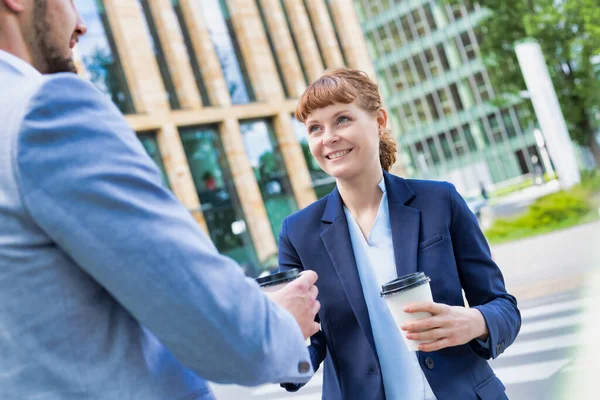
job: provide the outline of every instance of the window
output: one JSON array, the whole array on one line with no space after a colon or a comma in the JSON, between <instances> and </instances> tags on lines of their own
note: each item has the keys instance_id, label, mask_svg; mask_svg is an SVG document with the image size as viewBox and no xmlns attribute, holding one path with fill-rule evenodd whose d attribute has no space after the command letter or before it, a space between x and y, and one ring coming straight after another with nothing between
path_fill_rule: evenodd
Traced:
<instances>
[{"instance_id":1,"label":"window","mask_svg":"<svg viewBox=\"0 0 600 400\"><path fill-rule=\"evenodd\" d=\"M404 89L404 85L399 67L395 64L390 65L390 86L396 90L400 90Z\"/></svg>"},{"instance_id":2,"label":"window","mask_svg":"<svg viewBox=\"0 0 600 400\"><path fill-rule=\"evenodd\" d=\"M474 75L474 78L476 86L476 91L478 92L480 96L482 101L489 101L491 97L486 83L484 77L482 73L479 72Z\"/></svg>"},{"instance_id":3,"label":"window","mask_svg":"<svg viewBox=\"0 0 600 400\"><path fill-rule=\"evenodd\" d=\"M512 119L511 114L509 110L505 110L501 112L502 119L507 132L509 138L512 138L517 136L517 131Z\"/></svg>"},{"instance_id":4,"label":"window","mask_svg":"<svg viewBox=\"0 0 600 400\"><path fill-rule=\"evenodd\" d=\"M421 99L417 99L415 102L415 107L417 111L418 118L421 122L425 122L427 119L426 111L425 109L426 105L424 105Z\"/></svg>"},{"instance_id":5,"label":"window","mask_svg":"<svg viewBox=\"0 0 600 400\"><path fill-rule=\"evenodd\" d=\"M459 94L457 85L454 83L449 86L453 101L457 111L462 111L464 108L462 101Z\"/></svg>"},{"instance_id":6,"label":"window","mask_svg":"<svg viewBox=\"0 0 600 400\"><path fill-rule=\"evenodd\" d=\"M406 42L410 42L414 39L412 31L410 28L408 17L409 16L405 15L401 17L400 22L403 31L406 39Z\"/></svg>"},{"instance_id":7,"label":"window","mask_svg":"<svg viewBox=\"0 0 600 400\"><path fill-rule=\"evenodd\" d=\"M256 5L258 9L263 27L264 31L265 31L270 50L277 70L278 76L280 81L286 98L290 97L288 88L284 79L282 70L281 66L275 47L270 30L267 25L263 9L260 1L256 1ZM322 52L319 50L320 54ZM312 20L311 25L312 27Z\"/></svg>"},{"instance_id":8,"label":"window","mask_svg":"<svg viewBox=\"0 0 600 400\"><path fill-rule=\"evenodd\" d=\"M415 30L419 36L423 36L427 33L426 27L426 23L425 21L421 19L421 15L418 9L416 9L411 12L411 16L413 20Z\"/></svg>"},{"instance_id":9,"label":"window","mask_svg":"<svg viewBox=\"0 0 600 400\"><path fill-rule=\"evenodd\" d=\"M159 148L157 141L156 134L153 132L144 132L138 134L138 137L145 149L148 154L158 167L160 171L163 182L166 187L170 187L169 181L166 172L161 154Z\"/></svg>"},{"instance_id":10,"label":"window","mask_svg":"<svg viewBox=\"0 0 600 400\"><path fill-rule=\"evenodd\" d=\"M184 149L201 205L201 209L205 218L211 239L221 253L234 259L242 266L247 275L255 277L262 272L258 262L252 241L248 231L246 222L218 131L216 126L179 129Z\"/></svg>"},{"instance_id":11,"label":"window","mask_svg":"<svg viewBox=\"0 0 600 400\"><path fill-rule=\"evenodd\" d=\"M477 58L477 56L475 48L475 43L472 42L470 36L468 32L463 32L460 36L466 56L467 56L468 60L473 60Z\"/></svg>"},{"instance_id":12,"label":"window","mask_svg":"<svg viewBox=\"0 0 600 400\"><path fill-rule=\"evenodd\" d=\"M455 150L456 154L459 156L464 155L466 152L466 146L463 139L462 138L457 129L451 129L450 133Z\"/></svg>"},{"instance_id":13,"label":"window","mask_svg":"<svg viewBox=\"0 0 600 400\"><path fill-rule=\"evenodd\" d=\"M202 73L200 65L196 56L189 30L187 28L182 10L178 0L171 0L178 20L192 69L199 92L201 96L202 104L205 106L210 106L211 104Z\"/></svg>"},{"instance_id":14,"label":"window","mask_svg":"<svg viewBox=\"0 0 600 400\"><path fill-rule=\"evenodd\" d=\"M433 94L431 93L426 96L427 103L432 113L432 117L436 120L440 118L440 115L436 106L435 100Z\"/></svg>"},{"instance_id":15,"label":"window","mask_svg":"<svg viewBox=\"0 0 600 400\"><path fill-rule=\"evenodd\" d=\"M254 171L257 182L260 189L274 236L278 237L284 218L298 210L287 172L273 128L271 123L264 120L253 120L239 123L247 156Z\"/></svg>"},{"instance_id":16,"label":"window","mask_svg":"<svg viewBox=\"0 0 600 400\"><path fill-rule=\"evenodd\" d=\"M414 57L413 56L413 61L419 78L421 79L419 80L424 80L427 78L423 64L421 61L421 57L418 55Z\"/></svg>"},{"instance_id":17,"label":"window","mask_svg":"<svg viewBox=\"0 0 600 400\"><path fill-rule=\"evenodd\" d=\"M469 150L473 152L477 151L477 146L472 133L471 128L469 124L466 124L462 126L462 128L463 132L466 139Z\"/></svg>"},{"instance_id":18,"label":"window","mask_svg":"<svg viewBox=\"0 0 600 400\"><path fill-rule=\"evenodd\" d=\"M437 92L440 100L440 104L441 112L446 116L453 114L452 100L449 96L449 90L445 89L442 89Z\"/></svg>"},{"instance_id":19,"label":"window","mask_svg":"<svg viewBox=\"0 0 600 400\"><path fill-rule=\"evenodd\" d=\"M424 13L429 26L431 32L435 31L437 29L437 25L434 18L432 11L431 5L430 4L426 4L423 8Z\"/></svg>"},{"instance_id":20,"label":"window","mask_svg":"<svg viewBox=\"0 0 600 400\"><path fill-rule=\"evenodd\" d=\"M405 121L406 125L414 125L417 123L417 119L415 115L412 112L411 108L409 104L404 104L402 108L403 112L405 116Z\"/></svg>"},{"instance_id":21,"label":"window","mask_svg":"<svg viewBox=\"0 0 600 400\"><path fill-rule=\"evenodd\" d=\"M414 85L415 83L415 79L411 69L408 61L406 59L402 64L402 70L405 76L406 80L409 85Z\"/></svg>"},{"instance_id":22,"label":"window","mask_svg":"<svg viewBox=\"0 0 600 400\"><path fill-rule=\"evenodd\" d=\"M153 49L159 68L160 73L166 90L168 99L171 109L181 109L176 91L162 45L154 21L151 8L147 0L139 0L139 4L145 16L146 22L146 33L151 42Z\"/></svg>"},{"instance_id":23,"label":"window","mask_svg":"<svg viewBox=\"0 0 600 400\"><path fill-rule=\"evenodd\" d=\"M211 39L219 59L233 104L243 104L254 100L254 95L237 40L230 15L224 0L195 0L198 1L203 12L203 15L209 31Z\"/></svg>"},{"instance_id":24,"label":"window","mask_svg":"<svg viewBox=\"0 0 600 400\"><path fill-rule=\"evenodd\" d=\"M427 144L429 148L432 160L434 164L439 164L440 162L440 157L433 138L428 138L427 140Z\"/></svg>"},{"instance_id":25,"label":"window","mask_svg":"<svg viewBox=\"0 0 600 400\"><path fill-rule=\"evenodd\" d=\"M450 70L450 66L447 57L444 47L441 43L437 47L438 56L443 67L444 71L446 71Z\"/></svg>"},{"instance_id":26,"label":"window","mask_svg":"<svg viewBox=\"0 0 600 400\"><path fill-rule=\"evenodd\" d=\"M423 53L425 57L428 69L429 69L430 74L434 77L439 75L441 71L440 70L436 59L431 49L428 49Z\"/></svg>"},{"instance_id":27,"label":"window","mask_svg":"<svg viewBox=\"0 0 600 400\"><path fill-rule=\"evenodd\" d=\"M444 156L448 160L452 158L452 154L447 137L448 136L444 133L438 135L438 139L443 152Z\"/></svg>"},{"instance_id":28,"label":"window","mask_svg":"<svg viewBox=\"0 0 600 400\"><path fill-rule=\"evenodd\" d=\"M502 132L502 128L500 124L500 122L495 114L492 114L487 116L489 124L493 139L496 143L502 142L503 138Z\"/></svg>"},{"instance_id":29,"label":"window","mask_svg":"<svg viewBox=\"0 0 600 400\"><path fill-rule=\"evenodd\" d=\"M90 76L91 81L103 92L108 95L120 110L127 115L135 112L133 104L114 39L102 0L75 0L76 5L87 26L87 33L84 39L79 42L77 46L84 65Z\"/></svg>"}]
</instances>

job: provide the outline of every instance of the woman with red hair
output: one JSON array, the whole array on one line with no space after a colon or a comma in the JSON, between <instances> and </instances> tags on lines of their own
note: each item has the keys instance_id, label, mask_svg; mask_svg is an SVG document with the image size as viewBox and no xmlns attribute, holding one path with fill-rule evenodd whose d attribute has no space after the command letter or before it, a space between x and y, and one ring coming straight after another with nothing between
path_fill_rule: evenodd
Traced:
<instances>
[{"instance_id":1,"label":"woman with red hair","mask_svg":"<svg viewBox=\"0 0 600 400\"><path fill-rule=\"evenodd\" d=\"M324 362L323 400L355 399L359 400L434 399L505 399L504 386L494 374L487 361L503 352L515 340L521 321L515 298L507 293L501 272L490 256L490 250L474 216L453 185L443 182L404 179L389 172L396 159L396 142L388 126L388 117L376 85L364 72L348 69L339 69L327 73L310 85L300 99L296 112L297 119L306 125L310 150L320 167L336 180L336 186L330 194L284 220L279 240L279 261L281 270L294 268L315 270L319 276L317 284L321 309L318 315L322 330L312 337L309 349L315 370ZM416 354L408 349L380 293L382 285L398 277L421 271L431 278L433 301L408 305L404 312L428 312L433 316L401 326L408 339L422 341ZM283 384L288 391L298 390L302 385ZM464 306L463 289L470 307Z\"/></svg>"}]
</instances>

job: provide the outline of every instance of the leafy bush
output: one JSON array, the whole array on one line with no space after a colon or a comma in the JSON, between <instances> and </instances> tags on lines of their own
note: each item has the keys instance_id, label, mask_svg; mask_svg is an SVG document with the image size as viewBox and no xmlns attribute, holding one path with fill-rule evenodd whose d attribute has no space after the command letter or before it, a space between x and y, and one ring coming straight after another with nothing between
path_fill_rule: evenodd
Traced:
<instances>
[{"instance_id":1,"label":"leafy bush","mask_svg":"<svg viewBox=\"0 0 600 400\"><path fill-rule=\"evenodd\" d=\"M502 241L506 239L522 237L544 232L565 226L569 226L576 223L590 211L590 207L587 201L589 192L580 188L575 188L567 192L562 191L545 196L538 199L529 207L526 213L516 218L510 219L497 219L493 224L486 232L488 240L495 242Z\"/></svg>"}]
</instances>

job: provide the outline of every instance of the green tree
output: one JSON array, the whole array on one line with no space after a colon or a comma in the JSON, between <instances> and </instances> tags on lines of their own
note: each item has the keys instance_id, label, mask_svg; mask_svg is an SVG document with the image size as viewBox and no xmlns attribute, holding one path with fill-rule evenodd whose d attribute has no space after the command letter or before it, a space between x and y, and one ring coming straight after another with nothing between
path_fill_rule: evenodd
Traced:
<instances>
[{"instance_id":1,"label":"green tree","mask_svg":"<svg viewBox=\"0 0 600 400\"><path fill-rule=\"evenodd\" d=\"M480 45L483 58L491 77L493 85L500 94L499 102L526 89L522 74L514 50L514 44L527 38L533 38L540 44L572 139L577 143L591 149L597 165L600 166L600 148L594 136L598 130L600 109L600 8L597 0L478 0L479 4L491 11L491 16L481 24L482 38ZM461 0L443 0L449 3L455 3Z\"/></svg>"}]
</instances>

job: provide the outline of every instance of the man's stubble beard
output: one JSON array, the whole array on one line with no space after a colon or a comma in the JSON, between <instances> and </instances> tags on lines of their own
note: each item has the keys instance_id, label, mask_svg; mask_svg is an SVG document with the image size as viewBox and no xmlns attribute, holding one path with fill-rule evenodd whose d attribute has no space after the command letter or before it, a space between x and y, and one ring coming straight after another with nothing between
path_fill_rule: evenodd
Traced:
<instances>
[{"instance_id":1,"label":"man's stubble beard","mask_svg":"<svg viewBox=\"0 0 600 400\"><path fill-rule=\"evenodd\" d=\"M50 17L47 12L47 0L34 0L34 7L33 22L35 51L38 53L33 56L37 59L42 73L47 74L66 72L78 73L72 57L64 57L56 44L51 43L49 36L51 28L48 18Z\"/></svg>"}]
</instances>

